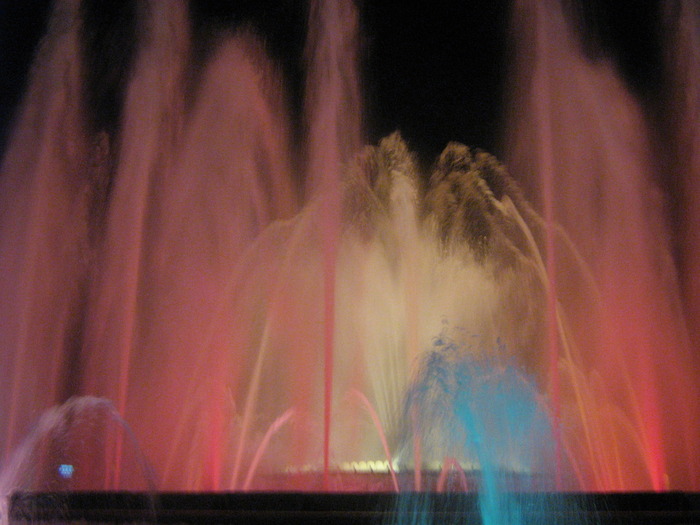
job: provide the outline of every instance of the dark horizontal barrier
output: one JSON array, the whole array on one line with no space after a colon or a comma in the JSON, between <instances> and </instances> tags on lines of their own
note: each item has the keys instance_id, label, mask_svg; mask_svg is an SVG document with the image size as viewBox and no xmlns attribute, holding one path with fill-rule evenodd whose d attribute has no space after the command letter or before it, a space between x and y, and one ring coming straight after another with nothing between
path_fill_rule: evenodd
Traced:
<instances>
[{"instance_id":1,"label":"dark horizontal barrier","mask_svg":"<svg viewBox=\"0 0 700 525\"><path fill-rule=\"evenodd\" d=\"M15 493L10 502L11 523L49 522L112 523L275 523L327 523L334 525L361 523L381 524L424 523L482 523L479 495L473 494L401 493L403 494L282 493L178 493L71 492L67 493ZM524 523L570 524L672 524L677 525L700 524L700 493L667 492L663 493L542 493L500 495L505 507L516 511Z\"/></svg>"}]
</instances>

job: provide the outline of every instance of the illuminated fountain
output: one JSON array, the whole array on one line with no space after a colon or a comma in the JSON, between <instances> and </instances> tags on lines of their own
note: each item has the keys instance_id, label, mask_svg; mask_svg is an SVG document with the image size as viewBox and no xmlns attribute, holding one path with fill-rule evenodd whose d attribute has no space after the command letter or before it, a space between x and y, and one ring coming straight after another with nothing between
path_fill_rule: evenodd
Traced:
<instances>
[{"instance_id":1,"label":"illuminated fountain","mask_svg":"<svg viewBox=\"0 0 700 525\"><path fill-rule=\"evenodd\" d=\"M667 146L653 146L654 136L638 101L625 89L612 64L602 59L595 62L583 60L560 12L548 5L548 9L520 10L516 15L534 17L536 32L531 38L534 60L522 60L520 76L528 78L532 91L513 98L509 161L512 170L533 175L522 179L539 199L548 228L545 251L550 282L550 323L556 300L559 325L567 336L549 347L557 349L558 363L552 362L550 384L560 401L562 427L572 425L571 453L583 487L596 490L697 488L698 476L696 456L698 399L693 386L698 380L698 340L690 341L688 331L697 317L690 286L683 304L677 265L672 258L674 229L692 221L694 207L684 200L681 224L674 227L667 212L671 196L664 195L658 181L685 180L684 192L695 193L686 182L698 165L679 160L676 174L658 174L668 169L652 157ZM697 42L697 11L688 2L668 9L669 22L678 15L684 41ZM688 106L684 121L675 123L680 133L697 136L697 88L686 82L685 98L675 103ZM689 71L697 71L697 48L684 54ZM686 264L684 282L693 282L698 269ZM692 258L693 247L683 240L681 259ZM559 64L566 64L566 76L556 71ZM570 242L576 247L574 252L562 247ZM686 143L684 156L694 147ZM573 403L573 414L565 405Z\"/></svg>"},{"instance_id":2,"label":"illuminated fountain","mask_svg":"<svg viewBox=\"0 0 700 525\"><path fill-rule=\"evenodd\" d=\"M85 108L78 0L59 0L0 174L0 340L2 490L67 488L207 491L365 491L479 489L484 521L510 521L518 512L503 490L698 490L698 338L688 330L697 314L695 233L690 225L682 231L682 276L674 263L671 228L655 173L650 124L609 63L584 60L556 4L516 2L513 17L521 52L507 126L509 171L488 154L450 143L429 171L422 168L398 133L364 148L358 65L358 19L351 2L314 2L309 10L303 141L295 141L282 78L255 34L244 30L219 38L201 68L194 68L194 48L185 2L142 2L137 9L141 34L126 87L118 132L96 128ZM682 3L675 48L695 50L674 56L678 87L667 94L680 118L668 125L678 137L673 155L687 182L683 224L697 217L693 178L698 175L698 88L690 71L697 71L698 13ZM45 474L27 474L27 457L45 457Z\"/></svg>"}]
</instances>

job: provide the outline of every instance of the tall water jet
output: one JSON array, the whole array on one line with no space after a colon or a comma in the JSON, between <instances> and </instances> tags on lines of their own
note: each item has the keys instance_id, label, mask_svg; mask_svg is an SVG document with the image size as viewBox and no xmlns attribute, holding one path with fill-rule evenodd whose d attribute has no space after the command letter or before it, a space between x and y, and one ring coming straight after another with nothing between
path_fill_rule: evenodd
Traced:
<instances>
[{"instance_id":1,"label":"tall water jet","mask_svg":"<svg viewBox=\"0 0 700 525\"><path fill-rule=\"evenodd\" d=\"M89 168L95 159L85 129L85 109L81 103L82 79L81 63L75 59L79 52L79 22L76 2L63 2L55 7L49 32L39 50L33 72L33 78L2 164L0 182L0 251L2 258L0 277L0 307L2 311L0 366L3 400L0 406L0 461L6 462L12 449L18 445L38 414L65 399L75 382L81 338L81 305L84 299L90 255L88 236L89 201L92 191L92 174Z\"/></svg>"},{"instance_id":2,"label":"tall water jet","mask_svg":"<svg viewBox=\"0 0 700 525\"><path fill-rule=\"evenodd\" d=\"M226 284L240 254L269 221L291 215L298 208L298 193L293 183L289 132L276 73L255 37L244 33L223 38L192 96L187 98L187 70L193 65L186 4L137 3L138 46L116 135L89 131L84 94L80 40L82 19L79 2L57 2L51 27L34 70L25 109L3 165L3 221L4 263L3 312L7 311L3 355L9 398L2 410L6 454L27 430L28 419L72 394L83 393L112 398L122 416L131 421L148 454L158 463L163 486L218 486L221 475L199 469L221 469L223 444L201 444L202 450L216 450L213 457L194 461L195 469L186 468L197 454L199 440L226 433L222 427L230 414L225 363L235 363L236 355L223 355L222 348L236 326L227 309L230 289ZM201 436L182 446L178 431ZM108 178L108 195L99 195L100 176ZM48 388L32 387L32 378L43 378ZM182 373L188 366L197 371L197 380ZM44 348L56 359L41 358ZM96 207L103 220L89 214ZM182 479L185 469L194 481ZM51 368L40 374L36 366Z\"/></svg>"},{"instance_id":3,"label":"tall water jet","mask_svg":"<svg viewBox=\"0 0 700 525\"><path fill-rule=\"evenodd\" d=\"M336 273L337 246L339 242L340 174L343 163L347 163L358 151L361 143L360 120L361 110L356 55L358 34L357 15L352 2L339 2L324 8L319 0L311 4L309 45L307 51L310 67L307 90L307 124L309 129L307 159L307 176L314 191L321 194L323 265L324 347L324 416L323 455L324 487L328 489L328 474L330 466L330 445L333 414L333 394L335 359Z\"/></svg>"},{"instance_id":4,"label":"tall water jet","mask_svg":"<svg viewBox=\"0 0 700 525\"><path fill-rule=\"evenodd\" d=\"M665 41L668 77L664 101L669 108L663 118L668 137L672 173L676 174L670 191L677 194L677 212L671 216L679 222L680 238L675 244L680 247L680 277L685 308L688 313L688 326L696 352L700 345L700 338L697 323L690 321L700 319L700 283L697 258L700 251L697 231L692 224L697 224L700 207L696 183L700 169L700 135L698 128L700 105L700 87L697 82L700 69L700 14L695 2L670 2L664 11L669 33Z\"/></svg>"},{"instance_id":5,"label":"tall water jet","mask_svg":"<svg viewBox=\"0 0 700 525\"><path fill-rule=\"evenodd\" d=\"M519 49L523 49L518 67L518 90L512 102L508 163L537 198L548 222L548 257L552 258L549 277L558 284L556 302L549 302L550 315L557 315L567 337L549 350L558 366L564 447L575 463L580 485L589 490L691 488L697 486L696 470L698 427L692 423L700 408L692 386L698 380L697 357L691 348L686 323L693 324L693 317L686 317L681 303L677 271L672 258L671 233L661 191L655 182L650 131L638 101L622 83L612 63L587 61L571 32L558 3L519 2L516 6L516 27L520 29Z\"/></svg>"},{"instance_id":6,"label":"tall water jet","mask_svg":"<svg viewBox=\"0 0 700 525\"><path fill-rule=\"evenodd\" d=\"M102 392L104 382L93 382L111 355L124 358L125 376L118 378L106 370L120 392L122 409L158 465L164 486L223 488L229 446L228 437L235 409L229 389L237 389L237 366L243 349L230 343L247 330L231 314L231 279L241 254L270 221L288 216L297 209L298 195L292 181L289 133L275 75L256 38L244 33L224 38L203 71L189 108L185 106L185 71L189 42L185 6L155 5L150 16L154 30L174 33L152 35L138 60L125 110L122 144L134 139L134 146L124 146L123 175L118 173L110 208L114 236L140 234L136 239L105 239L104 279L95 292L95 306L90 312L86 349L95 369L86 372L86 391L113 397L113 390ZM130 282L131 304L124 300L124 290L114 289L115 282ZM144 127L155 125L152 145L144 139ZM130 268L125 266L124 251L134 253ZM124 229L124 222L137 221L134 228ZM151 421L162 421L155 433ZM121 320L112 309L124 311ZM111 298L116 292L122 298L115 302ZM131 184L143 186L136 192Z\"/></svg>"}]
</instances>

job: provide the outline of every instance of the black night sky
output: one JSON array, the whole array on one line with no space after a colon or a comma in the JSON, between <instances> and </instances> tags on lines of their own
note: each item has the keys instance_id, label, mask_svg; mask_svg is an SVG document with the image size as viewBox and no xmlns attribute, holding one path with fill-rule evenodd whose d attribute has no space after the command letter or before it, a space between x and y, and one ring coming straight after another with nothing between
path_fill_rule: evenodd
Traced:
<instances>
[{"instance_id":1,"label":"black night sky","mask_svg":"<svg viewBox=\"0 0 700 525\"><path fill-rule=\"evenodd\" d=\"M424 160L433 158L449 140L455 140L498 153L504 95L507 88L509 59L512 53L508 23L511 0L492 0L432 2L401 2L386 0L363 0L359 2L362 15L362 70L368 137L372 142L398 128ZM570 13L577 13L577 26L584 29L585 40L591 56L609 55L616 61L631 88L644 99L652 100L661 79L660 2L645 2L643 6L630 0L611 2L604 0L581 2L565 0ZM194 32L202 42L212 27L234 28L243 24L252 25L265 35L268 47L286 71L291 92L299 99L302 85L305 3L293 0L220 2L216 0L194 0L191 4ZM0 8L0 146L4 147L11 120L25 85L27 72L37 42L45 28L51 2L47 0L1 0ZM128 2L107 0L86 1L93 5L95 32L100 35L119 12L128 11Z\"/></svg>"}]
</instances>

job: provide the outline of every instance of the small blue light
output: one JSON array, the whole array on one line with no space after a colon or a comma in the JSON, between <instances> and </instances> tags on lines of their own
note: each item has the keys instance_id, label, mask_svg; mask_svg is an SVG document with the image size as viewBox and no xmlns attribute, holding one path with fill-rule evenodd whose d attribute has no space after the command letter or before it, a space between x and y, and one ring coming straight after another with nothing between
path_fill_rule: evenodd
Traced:
<instances>
[{"instance_id":1,"label":"small blue light","mask_svg":"<svg viewBox=\"0 0 700 525\"><path fill-rule=\"evenodd\" d=\"M61 477L65 479L69 479L72 478L74 471L74 466L69 464L61 464L58 468L58 472Z\"/></svg>"}]
</instances>

